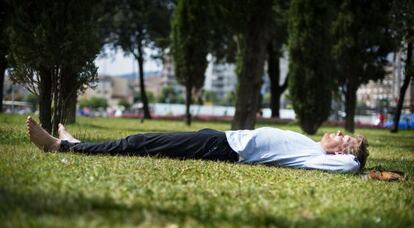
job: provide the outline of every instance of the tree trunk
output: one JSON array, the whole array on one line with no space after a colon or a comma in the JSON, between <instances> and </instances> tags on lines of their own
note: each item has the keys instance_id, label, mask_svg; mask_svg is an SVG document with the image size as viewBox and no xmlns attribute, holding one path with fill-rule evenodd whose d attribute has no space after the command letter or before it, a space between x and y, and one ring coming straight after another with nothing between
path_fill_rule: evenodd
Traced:
<instances>
[{"instance_id":1,"label":"tree trunk","mask_svg":"<svg viewBox=\"0 0 414 228\"><path fill-rule=\"evenodd\" d=\"M143 65L144 63L142 46L140 42L139 41L138 50L138 54L137 58L139 69L139 73L140 87L141 97L143 105L144 117L146 119L151 119L151 116L148 103L148 99L146 94L144 80L144 72Z\"/></svg>"},{"instance_id":2,"label":"tree trunk","mask_svg":"<svg viewBox=\"0 0 414 228\"><path fill-rule=\"evenodd\" d=\"M345 125L345 129L350 132L354 132L354 120L356 105L356 94L357 88L356 83L350 81L347 85L345 95L345 108L346 116Z\"/></svg>"},{"instance_id":3,"label":"tree trunk","mask_svg":"<svg viewBox=\"0 0 414 228\"><path fill-rule=\"evenodd\" d=\"M395 115L394 116L394 122L390 132L394 133L398 132L399 126L399 122L400 118L406 91L408 87L412 76L412 72L408 69L413 66L411 66L412 52L413 44L412 42L408 42L407 51L407 55L405 63L405 76L403 84L400 90L399 98Z\"/></svg>"},{"instance_id":4,"label":"tree trunk","mask_svg":"<svg viewBox=\"0 0 414 228\"><path fill-rule=\"evenodd\" d=\"M261 23L268 23L261 20L259 15L257 15L254 22L249 25L250 30L246 33L242 39L244 43L241 57L242 59L239 77L239 87L237 91L237 98L234 117L232 123L232 130L243 129L254 129L256 120L256 112L258 109L259 95L262 82L261 78L263 74L264 63L265 59L266 45L268 38L268 34L266 29L264 29Z\"/></svg>"},{"instance_id":5,"label":"tree trunk","mask_svg":"<svg viewBox=\"0 0 414 228\"><path fill-rule=\"evenodd\" d=\"M191 81L190 83L187 79L186 86L186 101L185 99L186 107L186 116L185 121L187 126L190 126L191 124L191 119L192 121L190 109L192 96L192 90Z\"/></svg>"},{"instance_id":6,"label":"tree trunk","mask_svg":"<svg viewBox=\"0 0 414 228\"><path fill-rule=\"evenodd\" d=\"M62 92L62 74L59 69L55 69L54 74L52 77L52 86L53 102L53 106L52 127L52 135L57 137L58 135L58 124L64 122L62 118L63 117L62 113L64 109L64 98Z\"/></svg>"},{"instance_id":7,"label":"tree trunk","mask_svg":"<svg viewBox=\"0 0 414 228\"><path fill-rule=\"evenodd\" d=\"M279 50L275 50L275 48L272 41L270 41L268 47L267 46L268 58L268 73L270 81L270 91L271 95L270 99L271 117L274 118L280 118L280 98L282 94L286 89L288 84L287 83L287 78L286 78L284 83L280 87L279 83L280 77L280 52Z\"/></svg>"},{"instance_id":8,"label":"tree trunk","mask_svg":"<svg viewBox=\"0 0 414 228\"><path fill-rule=\"evenodd\" d=\"M5 71L7 67L7 62L5 57L3 56L1 56L0 63L0 113L4 112L3 111L3 95L4 85Z\"/></svg>"},{"instance_id":9,"label":"tree trunk","mask_svg":"<svg viewBox=\"0 0 414 228\"><path fill-rule=\"evenodd\" d=\"M41 125L44 129L50 133L52 132L52 126L51 122L52 110L51 108L52 100L51 96L52 92L52 78L50 70L45 70L41 72L41 80L39 86L39 117Z\"/></svg>"},{"instance_id":10,"label":"tree trunk","mask_svg":"<svg viewBox=\"0 0 414 228\"><path fill-rule=\"evenodd\" d=\"M64 118L66 124L72 124L76 122L76 118L77 98L77 91L76 91L68 97L66 104L66 108L65 113L66 117Z\"/></svg>"},{"instance_id":11,"label":"tree trunk","mask_svg":"<svg viewBox=\"0 0 414 228\"><path fill-rule=\"evenodd\" d=\"M61 103L62 110L61 123L65 124L74 123L75 123L76 119L76 110L77 98L77 94L79 87L78 81L76 79L76 73L73 73L73 71L70 67L68 68L66 67L62 69L61 73L62 81L61 85L65 85L61 87L60 92L62 100Z\"/></svg>"}]
</instances>

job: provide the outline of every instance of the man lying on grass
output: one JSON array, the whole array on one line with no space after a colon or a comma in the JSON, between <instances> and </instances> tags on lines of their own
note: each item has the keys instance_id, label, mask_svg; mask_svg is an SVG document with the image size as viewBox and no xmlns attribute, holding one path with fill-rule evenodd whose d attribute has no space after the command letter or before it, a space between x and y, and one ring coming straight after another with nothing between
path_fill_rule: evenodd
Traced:
<instances>
[{"instance_id":1,"label":"man lying on grass","mask_svg":"<svg viewBox=\"0 0 414 228\"><path fill-rule=\"evenodd\" d=\"M210 129L203 129L196 132L157 133L135 134L119 140L98 143L86 143L76 139L60 124L58 130L59 138L55 138L42 128L29 116L26 121L28 133L31 141L39 148L45 151L59 151L63 152L70 151L89 154L95 154L108 153L114 155L160 156L183 159L193 159L214 160L255 164L264 164L288 167L344 172L355 172L363 169L368 155L366 138L362 136L351 137L340 132L324 135L319 143L301 134L286 130L266 127L253 130L247 130L227 131L223 132Z\"/></svg>"}]
</instances>

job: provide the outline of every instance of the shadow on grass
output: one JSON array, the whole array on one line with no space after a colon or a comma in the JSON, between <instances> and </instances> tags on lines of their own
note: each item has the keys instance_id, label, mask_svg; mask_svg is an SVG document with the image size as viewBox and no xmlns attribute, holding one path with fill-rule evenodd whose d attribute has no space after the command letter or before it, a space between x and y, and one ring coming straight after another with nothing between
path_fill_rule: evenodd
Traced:
<instances>
[{"instance_id":1,"label":"shadow on grass","mask_svg":"<svg viewBox=\"0 0 414 228\"><path fill-rule=\"evenodd\" d=\"M411 174L412 176L414 173L414 162L412 161L403 160L385 159L375 159L375 158L370 160L370 166L365 168L368 170L374 169L378 169L393 170L406 172Z\"/></svg>"},{"instance_id":2,"label":"shadow on grass","mask_svg":"<svg viewBox=\"0 0 414 228\"><path fill-rule=\"evenodd\" d=\"M76 124L72 126L76 126L80 128L88 128L99 129L106 130L113 129L113 127L108 127L101 125L89 123L84 123L80 124Z\"/></svg>"},{"instance_id":3,"label":"shadow on grass","mask_svg":"<svg viewBox=\"0 0 414 228\"><path fill-rule=\"evenodd\" d=\"M206 214L199 209L203 208L199 205L192 208L186 208L185 211L181 210L173 210L166 208L135 204L129 206L115 202L110 198L88 198L81 195L77 196L63 195L61 196L39 192L33 193L23 193L10 191L4 188L0 188L0 218L3 218L0 225L7 221L7 225L14 222L9 218L15 218L14 213L23 213L24 218L29 220L30 224L44 216L50 218L51 215L55 219L68 219L72 220L84 216L89 219L102 219L110 223L131 223L138 225L146 222L145 219L150 215L150 221L156 221L156 223L168 224L173 223L184 223L188 221L204 224L216 224L220 223L241 224L255 224L268 225L287 226L291 223L284 218L273 217L266 215L246 218L237 215L231 216L224 214L220 216L211 212Z\"/></svg>"},{"instance_id":4,"label":"shadow on grass","mask_svg":"<svg viewBox=\"0 0 414 228\"><path fill-rule=\"evenodd\" d=\"M122 126L118 127L114 126L104 126L96 124L86 123L84 123L80 124L72 125L82 129L88 129L86 128L95 129L112 131L116 130L129 131L136 131L137 133L146 132L153 132L157 133L166 132L172 132L172 131L167 129L163 130L155 128L147 128L143 129L139 127L141 126L132 127L128 127Z\"/></svg>"},{"instance_id":5,"label":"shadow on grass","mask_svg":"<svg viewBox=\"0 0 414 228\"><path fill-rule=\"evenodd\" d=\"M59 195L40 192L24 193L11 191L4 188L0 188L0 225L12 226L18 224L24 225L41 223L48 219L52 222L68 223L72 223L76 224L77 221L86 221L96 224L96 220L113 225L131 224L136 225L145 224L149 225L153 223L167 225L173 223L184 224L187 222L211 226L226 225L237 226L241 225L288 227L296 226L319 227L324 224L330 226L345 224L352 226L372 226L377 225L374 221L358 218L346 221L341 221L340 224L329 216L316 218L303 218L291 220L284 217L272 216L265 212L261 214L238 214L216 213L214 209L215 205L210 206L211 211L198 204L189 207L177 209L165 208L161 206L144 205L137 203L130 205L126 205L116 202L110 198L88 198L82 195L74 196L69 194ZM408 218L402 218L398 215L392 214L390 218L392 224L403 227L412 223L412 219ZM23 216L24 220L20 220L19 216Z\"/></svg>"}]
</instances>

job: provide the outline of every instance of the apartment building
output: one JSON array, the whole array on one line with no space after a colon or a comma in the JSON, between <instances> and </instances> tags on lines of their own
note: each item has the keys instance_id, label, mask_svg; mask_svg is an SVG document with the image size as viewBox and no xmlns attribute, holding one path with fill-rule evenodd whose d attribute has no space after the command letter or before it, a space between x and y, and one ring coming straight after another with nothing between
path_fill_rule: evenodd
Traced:
<instances>
[{"instance_id":1,"label":"apartment building","mask_svg":"<svg viewBox=\"0 0 414 228\"><path fill-rule=\"evenodd\" d=\"M397 53L394 57L394 61L390 65L385 68L388 73L383 80L375 81L370 81L365 85L360 86L357 92L357 97L358 101L366 106L366 107L374 109L383 109L389 107L396 107L398 101L400 96L400 90L405 76L404 73L404 67L401 61L401 53ZM404 110L414 112L414 80L412 80L406 92L403 107Z\"/></svg>"},{"instance_id":2,"label":"apartment building","mask_svg":"<svg viewBox=\"0 0 414 228\"><path fill-rule=\"evenodd\" d=\"M120 77L111 77L107 75L100 75L99 80L96 85L92 88L88 88L79 98L80 99L84 98L97 97L101 97L106 99L109 107L114 107L118 106L118 105L121 100L125 100L132 104L133 102L133 91L128 80L124 78Z\"/></svg>"},{"instance_id":3,"label":"apartment building","mask_svg":"<svg viewBox=\"0 0 414 228\"><path fill-rule=\"evenodd\" d=\"M235 71L235 65L226 63L217 63L213 57L209 57L209 63L206 70L205 77L204 89L208 91L212 91L216 94L216 98L219 100L225 99L228 93L236 91L237 77Z\"/></svg>"}]
</instances>

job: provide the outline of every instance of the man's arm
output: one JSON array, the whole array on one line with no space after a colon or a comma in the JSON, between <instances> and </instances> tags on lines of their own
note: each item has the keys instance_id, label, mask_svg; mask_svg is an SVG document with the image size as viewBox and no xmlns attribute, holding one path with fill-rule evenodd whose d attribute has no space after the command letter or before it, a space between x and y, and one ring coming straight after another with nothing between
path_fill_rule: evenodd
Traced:
<instances>
[{"instance_id":1,"label":"man's arm","mask_svg":"<svg viewBox=\"0 0 414 228\"><path fill-rule=\"evenodd\" d=\"M304 165L304 168L311 169L315 169L328 171L341 172L356 172L359 170L360 166L359 162L356 160L354 156L346 154L331 155L327 154L328 155L321 155L312 159L308 160Z\"/></svg>"}]
</instances>

